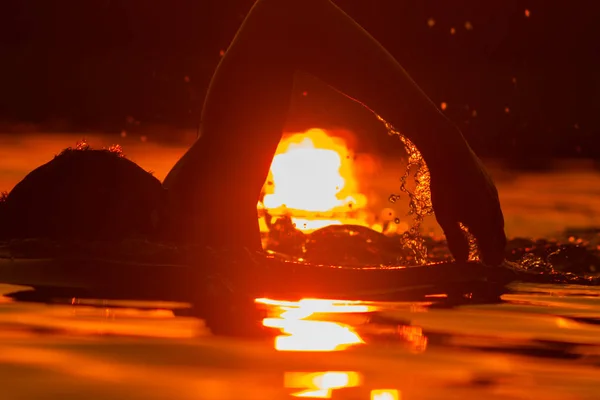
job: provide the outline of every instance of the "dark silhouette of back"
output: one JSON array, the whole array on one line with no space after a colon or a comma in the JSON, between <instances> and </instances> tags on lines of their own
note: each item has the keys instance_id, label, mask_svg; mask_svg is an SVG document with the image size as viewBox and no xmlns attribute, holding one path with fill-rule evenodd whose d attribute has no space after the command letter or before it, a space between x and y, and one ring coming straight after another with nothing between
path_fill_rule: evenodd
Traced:
<instances>
[{"instance_id":1,"label":"dark silhouette of back","mask_svg":"<svg viewBox=\"0 0 600 400\"><path fill-rule=\"evenodd\" d=\"M129 237L142 236L148 237L154 233L153 219L156 220L163 195L163 191L160 181L133 162L123 157L118 153L107 150L67 149L47 163L35 169L13 188L0 207L0 237L5 239L28 238L103 240L115 241Z\"/></svg>"}]
</instances>

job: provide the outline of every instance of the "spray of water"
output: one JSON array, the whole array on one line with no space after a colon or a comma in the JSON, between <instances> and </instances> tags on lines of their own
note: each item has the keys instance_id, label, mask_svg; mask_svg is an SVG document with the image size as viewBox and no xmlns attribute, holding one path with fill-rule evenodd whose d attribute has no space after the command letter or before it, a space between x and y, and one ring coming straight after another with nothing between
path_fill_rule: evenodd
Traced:
<instances>
[{"instance_id":1,"label":"spray of water","mask_svg":"<svg viewBox=\"0 0 600 400\"><path fill-rule=\"evenodd\" d=\"M390 136L396 136L400 139L404 146L408 157L405 171L401 179L401 184L400 188L401 192L406 193L409 199L409 215L413 215L413 224L407 231L402 234L401 239L404 247L411 252L412 260L410 260L412 264L421 265L427 263L427 249L423 238L420 233L420 227L422 222L425 217L433 214L433 209L431 201L430 182L430 172L421 154L415 145L407 138L400 133L390 124L381 117L377 115L377 117L385 126ZM415 189L411 191L407 186L412 170L414 170ZM399 196L394 195L394 203ZM409 260L398 260L404 262Z\"/></svg>"},{"instance_id":2,"label":"spray of water","mask_svg":"<svg viewBox=\"0 0 600 400\"><path fill-rule=\"evenodd\" d=\"M412 260L398 260L403 262L410 261L417 265L422 265L428 262L427 251L424 240L420 231L421 224L424 218L434 213L431 199L430 182L431 182L430 173L424 159L414 143L404 136L380 116L376 115L379 120L383 123L387 130L389 135L398 137L403 144L408 157L406 167L403 175L401 178L401 184L400 188L401 192L406 193L409 199L409 215L413 215L413 224L401 237L402 242L404 247L412 253ZM460 223L460 226L468 240L469 246L469 261L477 261L480 259L478 250L475 239L465 226ZM407 186L412 170L414 170L415 189L411 191ZM390 202L398 201L399 195L390 195Z\"/></svg>"},{"instance_id":3,"label":"spray of water","mask_svg":"<svg viewBox=\"0 0 600 400\"><path fill-rule=\"evenodd\" d=\"M469 232L468 228L461 223L459 224L461 229L464 233L467 239L469 247L469 255L468 257L469 261L480 261L480 253L476 243L475 237Z\"/></svg>"}]
</instances>

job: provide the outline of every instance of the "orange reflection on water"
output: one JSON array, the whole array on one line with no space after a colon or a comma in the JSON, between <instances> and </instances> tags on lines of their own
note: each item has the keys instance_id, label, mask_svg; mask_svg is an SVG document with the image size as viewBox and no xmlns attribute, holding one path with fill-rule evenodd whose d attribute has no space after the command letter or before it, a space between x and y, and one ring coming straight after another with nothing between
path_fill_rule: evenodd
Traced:
<instances>
[{"instance_id":1,"label":"orange reflection on water","mask_svg":"<svg viewBox=\"0 0 600 400\"><path fill-rule=\"evenodd\" d=\"M333 390L343 388L356 387L360 385L362 381L362 377L359 372L351 371L327 371L325 372L286 372L284 376L284 386L287 388L302 388L304 390L291 394L295 397L310 398L331 398Z\"/></svg>"},{"instance_id":2,"label":"orange reflection on water","mask_svg":"<svg viewBox=\"0 0 600 400\"><path fill-rule=\"evenodd\" d=\"M280 351L338 351L346 349L351 346L364 343L362 339L351 326L340 322L307 319L316 314L326 313L330 314L337 313L363 313L372 311L374 307L357 302L317 299L303 299L297 302L281 301L263 298L255 300L259 304L270 306L272 315L263 320L263 326L273 328L280 329L283 334L275 338L275 348Z\"/></svg>"},{"instance_id":3,"label":"orange reflection on water","mask_svg":"<svg viewBox=\"0 0 600 400\"><path fill-rule=\"evenodd\" d=\"M399 333L402 338L406 341L408 345L410 350L416 353L421 353L425 351L427 347L428 341L427 336L424 335L421 327L415 326L407 326L405 325L399 328Z\"/></svg>"},{"instance_id":4,"label":"orange reflection on water","mask_svg":"<svg viewBox=\"0 0 600 400\"><path fill-rule=\"evenodd\" d=\"M371 393L370 399L373 400L400 400L400 393L398 390L394 389L378 389L376 390L372 390Z\"/></svg>"}]
</instances>

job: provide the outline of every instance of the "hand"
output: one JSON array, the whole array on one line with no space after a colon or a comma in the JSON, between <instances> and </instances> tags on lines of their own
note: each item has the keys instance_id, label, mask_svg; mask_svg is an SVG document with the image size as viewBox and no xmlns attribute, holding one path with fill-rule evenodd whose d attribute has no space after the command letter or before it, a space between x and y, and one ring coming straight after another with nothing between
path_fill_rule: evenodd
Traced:
<instances>
[{"instance_id":1,"label":"hand","mask_svg":"<svg viewBox=\"0 0 600 400\"><path fill-rule=\"evenodd\" d=\"M445 168L440 168L431 172L431 189L432 203L436 218L445 233L450 250L456 261L467 261L469 253L469 243L459 224L463 224L475 238L483 262L488 265L495 266L500 264L504 259L504 252L506 244L506 238L504 230L504 220L498 197L497 189L478 157L468 147L466 155L448 162Z\"/></svg>"}]
</instances>

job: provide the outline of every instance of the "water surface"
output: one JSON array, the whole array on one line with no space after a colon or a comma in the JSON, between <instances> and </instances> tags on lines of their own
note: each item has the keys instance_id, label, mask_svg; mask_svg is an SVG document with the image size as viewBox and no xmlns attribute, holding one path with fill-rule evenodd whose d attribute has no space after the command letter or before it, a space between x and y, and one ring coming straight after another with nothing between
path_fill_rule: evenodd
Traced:
<instances>
[{"instance_id":1,"label":"water surface","mask_svg":"<svg viewBox=\"0 0 600 400\"><path fill-rule=\"evenodd\" d=\"M514 293L503 296L503 304L468 306L452 309L432 309L421 303L375 303L379 311L371 320L349 316L345 319L362 337L365 343L337 352L287 352L274 350L273 338L249 339L223 338L212 336L201 320L187 317L175 317L169 308L183 305L147 302L112 304L130 307L118 308L103 305L99 300L94 306L15 303L0 296L0 374L3 378L2 399L43 398L47 399L108 398L149 399L286 399L307 389L289 386L302 381L298 375L332 372L352 377L340 382L358 386L331 390L332 399L369 399L383 389L397 391L403 399L481 399L597 399L600 387L600 288L521 284L513 287ZM340 316L322 314L319 319L344 321ZM23 288L2 285L0 294Z\"/></svg>"}]
</instances>

